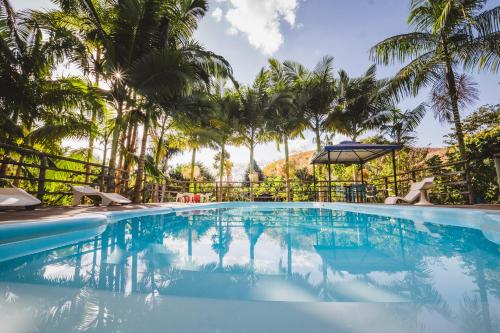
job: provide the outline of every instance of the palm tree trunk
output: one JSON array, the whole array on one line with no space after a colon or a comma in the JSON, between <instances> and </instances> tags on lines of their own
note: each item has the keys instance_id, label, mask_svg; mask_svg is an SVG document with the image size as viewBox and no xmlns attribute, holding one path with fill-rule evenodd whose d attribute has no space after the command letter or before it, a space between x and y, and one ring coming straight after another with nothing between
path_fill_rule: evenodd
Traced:
<instances>
[{"instance_id":1,"label":"palm tree trunk","mask_svg":"<svg viewBox=\"0 0 500 333\"><path fill-rule=\"evenodd\" d=\"M135 138L137 126L136 124L132 125L129 121L126 131L127 133L124 140L122 136L122 142L125 142L121 150L120 159L118 163L122 173L122 178L127 177L127 181L122 183L121 181L117 188L117 192L121 192L122 186L127 189L128 185L128 179L130 175L130 171L131 161L130 155L133 155L132 143L133 141L135 146ZM124 131L125 134L125 128Z\"/></svg>"},{"instance_id":2,"label":"palm tree trunk","mask_svg":"<svg viewBox=\"0 0 500 333\"><path fill-rule=\"evenodd\" d=\"M119 157L118 158L117 169L119 169L123 170L124 166L125 154L127 150L127 138L129 133L129 129L131 125L132 125L130 121L128 122L123 124L123 126L122 131L120 135L119 144L120 148L118 149L118 153Z\"/></svg>"},{"instance_id":3,"label":"palm tree trunk","mask_svg":"<svg viewBox=\"0 0 500 333\"><path fill-rule=\"evenodd\" d=\"M115 124L112 135L111 148L109 165L108 180L108 187L107 192L114 192L115 183L114 181L116 164L118 147L120 134L122 125L123 113L123 100L118 101L117 115L116 119Z\"/></svg>"},{"instance_id":4,"label":"palm tree trunk","mask_svg":"<svg viewBox=\"0 0 500 333\"><path fill-rule=\"evenodd\" d=\"M159 171L160 167L161 154L163 143L163 137L165 133L165 129L167 117L165 117L162 122L159 139L157 147L155 154L155 166ZM158 202L159 200L159 189L160 191L159 178L158 181L156 181L154 185L154 189L152 197L153 202ZM162 179L162 183L166 180Z\"/></svg>"},{"instance_id":5,"label":"palm tree trunk","mask_svg":"<svg viewBox=\"0 0 500 333\"><path fill-rule=\"evenodd\" d=\"M446 42L443 36L442 40L444 48L444 52L446 61L446 77L448 89L452 110L453 118L461 160L465 162L465 174L469 196L469 203L474 205L475 201L472 185L470 179L470 174L465 145L464 138L463 128L459 111L458 102L458 93L457 91L455 75L452 67L451 58L449 55Z\"/></svg>"},{"instance_id":6,"label":"palm tree trunk","mask_svg":"<svg viewBox=\"0 0 500 333\"><path fill-rule=\"evenodd\" d=\"M288 138L285 134L284 138L285 156L285 169L286 189L286 195L287 201L291 201L290 184L290 172L289 153Z\"/></svg>"},{"instance_id":7,"label":"palm tree trunk","mask_svg":"<svg viewBox=\"0 0 500 333\"><path fill-rule=\"evenodd\" d=\"M253 138L250 143L250 162L249 171L250 197L250 201L254 201L253 185L252 178L253 180L254 166L254 150L255 146Z\"/></svg>"},{"instance_id":8,"label":"palm tree trunk","mask_svg":"<svg viewBox=\"0 0 500 333\"><path fill-rule=\"evenodd\" d=\"M457 138L460 155L462 160L466 160L466 152L464 138L463 129L459 111L458 102L458 96L455 77L451 64L448 60L446 66L446 76L450 98L452 110L454 124Z\"/></svg>"},{"instance_id":9,"label":"palm tree trunk","mask_svg":"<svg viewBox=\"0 0 500 333\"><path fill-rule=\"evenodd\" d=\"M165 200L165 195L167 183L167 179L166 177L168 169L168 156L165 156L163 160L163 173L165 178L164 179L162 184L160 198L160 202L164 202Z\"/></svg>"},{"instance_id":10,"label":"palm tree trunk","mask_svg":"<svg viewBox=\"0 0 500 333\"><path fill-rule=\"evenodd\" d=\"M223 193L222 189L223 185L224 163L225 148L225 144L224 141L221 145L221 157L220 161L219 180L219 202L222 202L223 198Z\"/></svg>"},{"instance_id":11,"label":"palm tree trunk","mask_svg":"<svg viewBox=\"0 0 500 333\"><path fill-rule=\"evenodd\" d=\"M127 147L126 143L128 134L128 129L131 125L129 121L129 123L124 124L122 132L120 137L119 142L120 147L118 151L119 156L117 166L118 172L115 173L117 178L121 180L120 181L116 183L116 192L120 193L122 192L123 182L121 181L124 177L124 175L123 171L125 167L125 163L126 157L125 155L127 151Z\"/></svg>"},{"instance_id":12,"label":"palm tree trunk","mask_svg":"<svg viewBox=\"0 0 500 333\"><path fill-rule=\"evenodd\" d=\"M194 191L194 183L195 177L194 177L196 158L196 148L193 148L192 151L191 165L190 174L190 187L193 186Z\"/></svg>"},{"instance_id":13,"label":"palm tree trunk","mask_svg":"<svg viewBox=\"0 0 500 333\"><path fill-rule=\"evenodd\" d=\"M95 135L92 131L89 136L89 144L87 152L87 163L91 163L93 158L94 143L95 137ZM85 182L88 183L90 179L91 168L90 164L86 164L86 169ZM96 120L96 113L93 109L91 119L92 124L95 124Z\"/></svg>"},{"instance_id":14,"label":"palm tree trunk","mask_svg":"<svg viewBox=\"0 0 500 333\"><path fill-rule=\"evenodd\" d=\"M141 149L138 161L136 179L134 190L134 194L133 199L134 203L140 203L142 200L142 195L144 179L144 173L145 159L147 143L150 121L151 114L149 106L146 110L146 115L144 123L144 130L141 145Z\"/></svg>"},{"instance_id":15,"label":"palm tree trunk","mask_svg":"<svg viewBox=\"0 0 500 333\"><path fill-rule=\"evenodd\" d=\"M318 123L314 129L315 133L316 148L316 152L319 153L321 150L321 135L319 125Z\"/></svg>"},{"instance_id":16,"label":"palm tree trunk","mask_svg":"<svg viewBox=\"0 0 500 333\"><path fill-rule=\"evenodd\" d=\"M92 131L89 136L89 145L87 153L87 163L91 163L93 156L93 155L95 135ZM95 73L95 83L94 83L96 88L99 88L100 76L100 74L98 70L97 71L97 66L100 60L100 50L98 47L96 53L96 58L94 63ZM86 171L85 182L89 182L91 170L91 165L87 164L86 169ZM95 125L97 113L96 115L96 110L92 110L92 112L91 119L93 125L94 123Z\"/></svg>"}]
</instances>

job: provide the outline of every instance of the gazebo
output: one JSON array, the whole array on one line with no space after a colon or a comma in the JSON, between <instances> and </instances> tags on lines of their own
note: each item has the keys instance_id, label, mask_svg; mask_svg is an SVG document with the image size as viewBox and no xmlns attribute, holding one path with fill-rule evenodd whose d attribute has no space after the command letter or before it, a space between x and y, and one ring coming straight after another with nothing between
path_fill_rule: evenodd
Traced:
<instances>
[{"instance_id":1,"label":"gazebo","mask_svg":"<svg viewBox=\"0 0 500 333\"><path fill-rule=\"evenodd\" d=\"M313 166L314 181L316 178L316 165L328 165L328 197L331 202L331 187L332 183L331 176L331 164L354 165L359 165L361 172L361 182L363 186L364 184L363 169L365 164L370 161L391 153L392 155L393 176L395 194L398 195L396 165L396 151L401 149L401 145L389 144L366 144L350 141L344 141L339 144L331 146L324 147L320 152L313 156L311 163Z\"/></svg>"}]
</instances>

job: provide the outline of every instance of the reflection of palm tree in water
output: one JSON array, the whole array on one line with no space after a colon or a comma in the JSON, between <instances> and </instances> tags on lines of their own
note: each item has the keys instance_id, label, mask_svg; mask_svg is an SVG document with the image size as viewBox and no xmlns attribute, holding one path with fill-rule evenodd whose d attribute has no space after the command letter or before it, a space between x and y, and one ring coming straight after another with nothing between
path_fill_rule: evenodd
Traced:
<instances>
[{"instance_id":1,"label":"reflection of palm tree in water","mask_svg":"<svg viewBox=\"0 0 500 333\"><path fill-rule=\"evenodd\" d=\"M250 219L246 219L244 223L244 229L247 236L249 240L250 246L250 263L251 269L253 269L255 257L255 247L258 240L263 233L265 229L265 226L261 223L255 223Z\"/></svg>"},{"instance_id":2,"label":"reflection of palm tree in water","mask_svg":"<svg viewBox=\"0 0 500 333\"><path fill-rule=\"evenodd\" d=\"M461 306L461 314L460 314L462 330L469 333L472 330L479 333L500 332L499 318L491 317L488 293L489 284L495 285L497 282L494 276L493 281L489 281L486 272L489 264L493 264L496 268L495 260L484 253L475 250L468 253L468 255L463 257L466 266L470 269L470 273L474 276L474 280L477 286L477 295L471 296L464 294Z\"/></svg>"},{"instance_id":3,"label":"reflection of palm tree in water","mask_svg":"<svg viewBox=\"0 0 500 333\"><path fill-rule=\"evenodd\" d=\"M217 233L212 235L212 249L217 253L219 258L218 265L217 269L221 271L223 270L223 258L229 251L230 244L232 240L232 236L230 227L226 221L226 227L223 227L222 212L219 210L217 213L217 218L216 222L217 226Z\"/></svg>"}]
</instances>

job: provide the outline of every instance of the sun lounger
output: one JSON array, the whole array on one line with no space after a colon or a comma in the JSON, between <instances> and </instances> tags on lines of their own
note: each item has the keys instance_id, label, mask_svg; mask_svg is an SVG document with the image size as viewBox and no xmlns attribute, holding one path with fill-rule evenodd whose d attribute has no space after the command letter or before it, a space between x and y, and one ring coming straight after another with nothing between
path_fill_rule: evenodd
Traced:
<instances>
[{"instance_id":1,"label":"sun lounger","mask_svg":"<svg viewBox=\"0 0 500 333\"><path fill-rule=\"evenodd\" d=\"M25 208L29 209L41 204L40 200L21 189L17 188L0 188L0 209L21 208Z\"/></svg>"},{"instance_id":2,"label":"sun lounger","mask_svg":"<svg viewBox=\"0 0 500 333\"><path fill-rule=\"evenodd\" d=\"M88 197L92 199L97 197L101 198L101 205L108 206L113 203L120 204L130 204L131 202L130 200L119 194L115 193L108 193L100 192L88 186L71 186L73 193L73 205L75 206L79 205L84 197Z\"/></svg>"},{"instance_id":3,"label":"sun lounger","mask_svg":"<svg viewBox=\"0 0 500 333\"><path fill-rule=\"evenodd\" d=\"M429 201L427 195L427 191L433 187L434 177L428 177L419 182L413 183L411 186L410 190L405 197L397 197L395 196L386 198L384 203L390 205L394 205L400 202L404 202L417 205L433 205Z\"/></svg>"}]
</instances>

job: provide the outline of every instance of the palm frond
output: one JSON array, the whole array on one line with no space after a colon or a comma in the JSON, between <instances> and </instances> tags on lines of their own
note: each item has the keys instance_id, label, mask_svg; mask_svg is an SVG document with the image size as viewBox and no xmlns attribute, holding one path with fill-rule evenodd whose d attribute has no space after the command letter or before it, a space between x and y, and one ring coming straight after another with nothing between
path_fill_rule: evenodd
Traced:
<instances>
[{"instance_id":1,"label":"palm frond","mask_svg":"<svg viewBox=\"0 0 500 333\"><path fill-rule=\"evenodd\" d=\"M438 46L438 42L432 34L420 32L411 32L413 33L404 34L391 37L375 45L370 51L370 58L379 64L390 65L397 63L403 63L410 59L416 58L433 51Z\"/></svg>"}]
</instances>

